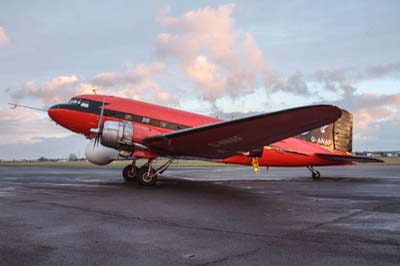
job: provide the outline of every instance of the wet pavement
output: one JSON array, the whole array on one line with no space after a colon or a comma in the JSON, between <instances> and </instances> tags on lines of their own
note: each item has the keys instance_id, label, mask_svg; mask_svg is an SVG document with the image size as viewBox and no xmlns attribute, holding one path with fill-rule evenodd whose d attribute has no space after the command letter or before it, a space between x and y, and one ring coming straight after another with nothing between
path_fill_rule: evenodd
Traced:
<instances>
[{"instance_id":1,"label":"wet pavement","mask_svg":"<svg viewBox=\"0 0 400 266\"><path fill-rule=\"evenodd\" d=\"M311 180L309 170L294 168L273 168L255 176L249 167L187 168L170 168L154 187L143 187L133 183L125 183L120 176L121 169L98 167L2 167L0 169L0 265L344 265L400 265L400 166L366 166L317 168L323 177L317 181Z\"/></svg>"}]
</instances>

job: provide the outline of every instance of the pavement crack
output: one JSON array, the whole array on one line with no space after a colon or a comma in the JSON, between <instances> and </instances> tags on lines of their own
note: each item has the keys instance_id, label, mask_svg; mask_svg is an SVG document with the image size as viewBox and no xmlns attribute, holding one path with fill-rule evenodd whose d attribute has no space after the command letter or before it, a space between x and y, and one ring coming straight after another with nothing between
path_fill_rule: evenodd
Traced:
<instances>
[{"instance_id":1,"label":"pavement crack","mask_svg":"<svg viewBox=\"0 0 400 266\"><path fill-rule=\"evenodd\" d=\"M353 216L363 212L363 210L355 210L349 214L338 217L330 221L322 223L316 224L305 229L290 233L281 235L264 234L244 232L240 231L227 230L209 227L197 226L186 225L167 221L144 218L133 216L129 216L118 213L106 211L96 210L91 209L82 207L74 206L51 202L47 202L47 204L59 207L68 208L78 210L83 212L87 212L115 218L124 219L128 221L132 221L133 220L138 222L149 223L170 227L182 229L196 230L216 233L227 234L249 237L255 237L264 242L270 244L272 240L274 242L284 240L299 241L299 236L304 233L311 230L325 225L334 223L339 221ZM327 240L316 239L307 239L308 242L319 243L323 243ZM346 240L351 242L362 243L367 241L347 239ZM385 244L398 246L398 242L394 243L387 243ZM382 242L377 241L378 244Z\"/></svg>"},{"instance_id":2,"label":"pavement crack","mask_svg":"<svg viewBox=\"0 0 400 266\"><path fill-rule=\"evenodd\" d=\"M198 226L194 226L179 224L178 223L159 220L143 218L139 217L123 215L119 213L108 212L106 211L95 210L87 208L68 205L57 203L51 202L47 202L48 206L49 205L60 207L73 209L85 212L93 213L98 214L105 216L120 218L120 219L133 220L140 222L152 223L160 225L173 227L186 229L207 231L211 232L231 234L234 234L253 237L273 239L278 239L281 237L274 235L260 234L244 232L228 230L219 229L215 228Z\"/></svg>"},{"instance_id":3,"label":"pavement crack","mask_svg":"<svg viewBox=\"0 0 400 266\"><path fill-rule=\"evenodd\" d=\"M357 209L348 214L341 216L338 217L332 220L320 223L318 223L304 229L298 231L294 234L302 233L318 228L329 224L333 224L345 219L346 219L359 214L363 212L364 210Z\"/></svg>"}]
</instances>

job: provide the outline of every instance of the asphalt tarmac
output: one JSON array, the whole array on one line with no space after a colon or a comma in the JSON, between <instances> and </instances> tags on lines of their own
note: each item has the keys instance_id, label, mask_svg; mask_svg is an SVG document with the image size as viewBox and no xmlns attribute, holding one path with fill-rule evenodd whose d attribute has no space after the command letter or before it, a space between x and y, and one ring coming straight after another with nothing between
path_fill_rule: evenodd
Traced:
<instances>
[{"instance_id":1,"label":"asphalt tarmac","mask_svg":"<svg viewBox=\"0 0 400 266\"><path fill-rule=\"evenodd\" d=\"M273 168L253 176L251 168L170 168L155 187L142 187L134 183L124 183L120 175L121 169L96 167L37 167L0 167L0 265L167 265L400 265L400 166L363 166L318 168L323 176L320 181L313 181L307 169Z\"/></svg>"}]
</instances>

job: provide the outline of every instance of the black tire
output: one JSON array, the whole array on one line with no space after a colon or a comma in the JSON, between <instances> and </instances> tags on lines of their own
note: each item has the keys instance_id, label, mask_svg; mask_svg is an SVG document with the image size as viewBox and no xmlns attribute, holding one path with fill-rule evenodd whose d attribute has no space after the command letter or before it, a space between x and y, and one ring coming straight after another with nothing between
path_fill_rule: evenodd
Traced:
<instances>
[{"instance_id":1,"label":"black tire","mask_svg":"<svg viewBox=\"0 0 400 266\"><path fill-rule=\"evenodd\" d=\"M312 173L312 178L315 180L319 180L320 178L320 172L318 171L316 171Z\"/></svg>"},{"instance_id":2,"label":"black tire","mask_svg":"<svg viewBox=\"0 0 400 266\"><path fill-rule=\"evenodd\" d=\"M158 175L150 176L148 174L148 168L146 167L141 167L138 172L137 179L137 183L144 186L154 186L156 183ZM152 167L151 172L152 175L155 171Z\"/></svg>"},{"instance_id":3,"label":"black tire","mask_svg":"<svg viewBox=\"0 0 400 266\"><path fill-rule=\"evenodd\" d=\"M132 165L128 165L123 169L122 174L124 178L127 182L131 182L136 181L138 174L138 167L134 166L134 171L132 171Z\"/></svg>"}]
</instances>

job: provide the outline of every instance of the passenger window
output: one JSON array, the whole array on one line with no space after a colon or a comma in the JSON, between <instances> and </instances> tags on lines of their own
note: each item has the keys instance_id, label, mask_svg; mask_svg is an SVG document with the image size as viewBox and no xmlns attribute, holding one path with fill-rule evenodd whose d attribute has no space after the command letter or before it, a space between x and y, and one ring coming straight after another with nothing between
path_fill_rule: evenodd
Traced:
<instances>
[{"instance_id":1,"label":"passenger window","mask_svg":"<svg viewBox=\"0 0 400 266\"><path fill-rule=\"evenodd\" d=\"M160 126L164 128L167 128L167 123L165 122L160 122Z\"/></svg>"},{"instance_id":2,"label":"passenger window","mask_svg":"<svg viewBox=\"0 0 400 266\"><path fill-rule=\"evenodd\" d=\"M144 117L142 119L142 123L146 123L149 124L150 122L150 118Z\"/></svg>"},{"instance_id":3,"label":"passenger window","mask_svg":"<svg viewBox=\"0 0 400 266\"><path fill-rule=\"evenodd\" d=\"M128 114L126 115L125 116L125 120L132 121L133 119L132 115Z\"/></svg>"},{"instance_id":4,"label":"passenger window","mask_svg":"<svg viewBox=\"0 0 400 266\"><path fill-rule=\"evenodd\" d=\"M85 101L82 101L80 105L81 107L88 108L89 106L89 102Z\"/></svg>"}]
</instances>

